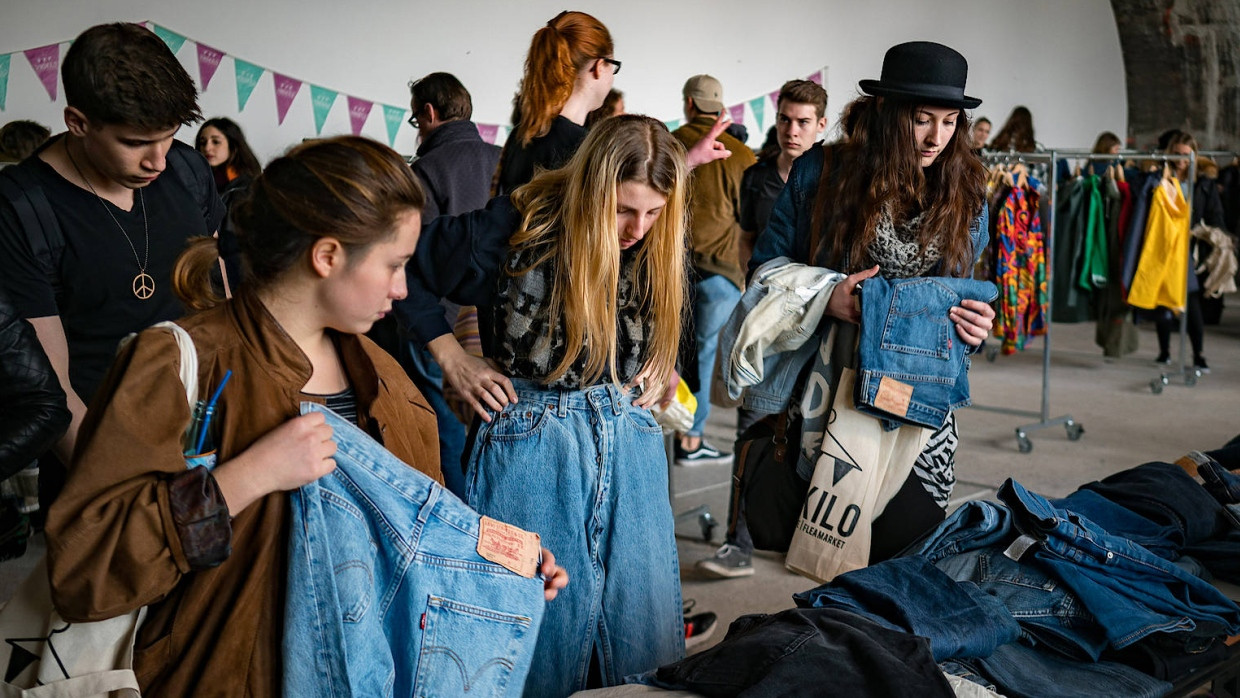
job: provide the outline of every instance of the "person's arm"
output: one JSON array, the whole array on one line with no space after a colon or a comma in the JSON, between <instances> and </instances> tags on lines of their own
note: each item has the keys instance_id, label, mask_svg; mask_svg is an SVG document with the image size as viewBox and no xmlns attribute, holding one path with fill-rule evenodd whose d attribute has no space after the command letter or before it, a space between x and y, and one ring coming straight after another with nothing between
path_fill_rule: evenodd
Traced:
<instances>
[{"instance_id":1,"label":"person's arm","mask_svg":"<svg viewBox=\"0 0 1240 698\"><path fill-rule=\"evenodd\" d=\"M0 480L6 479L31 463L52 446L69 425L71 415L66 406L65 394L31 326L16 315L8 301L0 295Z\"/></svg>"},{"instance_id":2,"label":"person's arm","mask_svg":"<svg viewBox=\"0 0 1240 698\"><path fill-rule=\"evenodd\" d=\"M67 464L71 462L76 443L77 435L87 410L83 400L77 394L70 383L69 364L69 351L63 326L58 315L32 318L28 321L34 329L38 340L49 360L62 389L66 396L66 405L71 415L71 420L65 432L53 447L53 452L61 462Z\"/></svg>"}]
</instances>

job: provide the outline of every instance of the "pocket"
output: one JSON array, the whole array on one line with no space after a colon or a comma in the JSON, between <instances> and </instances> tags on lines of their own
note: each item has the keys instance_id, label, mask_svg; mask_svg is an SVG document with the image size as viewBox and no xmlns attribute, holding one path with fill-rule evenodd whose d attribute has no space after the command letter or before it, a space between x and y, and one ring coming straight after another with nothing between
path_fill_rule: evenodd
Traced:
<instances>
[{"instance_id":1,"label":"pocket","mask_svg":"<svg viewBox=\"0 0 1240 698\"><path fill-rule=\"evenodd\" d=\"M950 359L952 344L951 336L952 326L946 311L959 302L959 296L948 287L932 279L921 279L895 285L881 337L880 349L945 360Z\"/></svg>"},{"instance_id":2,"label":"pocket","mask_svg":"<svg viewBox=\"0 0 1240 698\"><path fill-rule=\"evenodd\" d=\"M657 434L662 435L663 430L654 417L650 410L644 408L636 407L631 405L624 405L623 412L630 424L638 431L642 433Z\"/></svg>"},{"instance_id":3,"label":"pocket","mask_svg":"<svg viewBox=\"0 0 1240 698\"><path fill-rule=\"evenodd\" d=\"M518 664L527 664L528 657L522 656L532 652L534 639L531 635L533 622L531 617L488 609L437 596L430 596L421 620L422 641L418 657L413 694L418 697L495 696L520 693L521 687L508 688Z\"/></svg>"},{"instance_id":4,"label":"pocket","mask_svg":"<svg viewBox=\"0 0 1240 698\"><path fill-rule=\"evenodd\" d=\"M348 531L349 535L337 536L332 543L333 574L338 597L340 619L344 624L363 623L377 593L374 566L379 554L377 545L371 536L364 514L351 503L329 491L320 490L325 529L329 531Z\"/></svg>"},{"instance_id":5,"label":"pocket","mask_svg":"<svg viewBox=\"0 0 1240 698\"><path fill-rule=\"evenodd\" d=\"M517 403L508 405L505 409L492 415L492 421L488 424L484 423L479 435L488 441L515 442L531 438L539 434L546 424L554 408L550 405Z\"/></svg>"}]
</instances>

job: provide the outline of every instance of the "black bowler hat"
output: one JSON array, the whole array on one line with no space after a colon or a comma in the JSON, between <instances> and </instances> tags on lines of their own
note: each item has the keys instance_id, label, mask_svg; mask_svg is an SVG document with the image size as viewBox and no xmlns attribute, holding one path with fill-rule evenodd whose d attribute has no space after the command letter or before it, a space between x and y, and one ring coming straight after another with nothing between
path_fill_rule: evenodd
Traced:
<instances>
[{"instance_id":1,"label":"black bowler hat","mask_svg":"<svg viewBox=\"0 0 1240 698\"><path fill-rule=\"evenodd\" d=\"M937 106L973 109L981 104L981 100L963 95L968 69L966 58L952 48L934 42L916 41L893 46L885 54L880 80L861 80L858 87L868 95L911 100Z\"/></svg>"}]
</instances>

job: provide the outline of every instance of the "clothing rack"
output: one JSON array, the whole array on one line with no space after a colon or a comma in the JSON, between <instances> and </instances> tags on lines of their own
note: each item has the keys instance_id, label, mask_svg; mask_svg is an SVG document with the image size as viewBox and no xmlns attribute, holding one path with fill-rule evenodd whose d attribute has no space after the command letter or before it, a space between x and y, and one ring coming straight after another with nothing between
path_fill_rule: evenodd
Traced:
<instances>
[{"instance_id":1,"label":"clothing rack","mask_svg":"<svg viewBox=\"0 0 1240 698\"><path fill-rule=\"evenodd\" d=\"M981 154L981 159L989 165L1022 163L1027 164L1046 163L1050 178L1049 215L1045 238L1047 286L1047 297L1043 351L1041 398L1040 410L1036 412L1000 407L973 405L974 409L1018 416L1036 417L1039 421L1017 426L1015 431L1019 452L1028 454L1034 446L1028 436L1030 432L1058 425L1064 425L1069 440L1078 441L1084 430L1082 425L1070 415L1066 414L1052 418L1050 414L1050 365L1052 330L1051 310L1053 295L1052 276L1053 242L1055 226L1057 185L1058 181L1056 163L1059 155L1053 150L1048 152L1034 153L1025 153L1013 151L986 151Z\"/></svg>"},{"instance_id":2,"label":"clothing rack","mask_svg":"<svg viewBox=\"0 0 1240 698\"><path fill-rule=\"evenodd\" d=\"M1114 154L1108 153L1099 154L1081 150L1058 150L1053 152L1065 158L1094 161L1124 161L1131 160L1169 163L1188 160L1189 165L1188 192L1185 196L1191 221L1192 201L1195 190L1198 152L1181 155L1157 152L1123 151ZM1187 353L1187 311L1180 312L1179 333L1179 370L1173 374L1163 371L1149 383L1151 391L1159 395L1172 379L1183 382L1186 387L1194 387L1202 375L1201 371L1190 364ZM1184 284L1186 297L1189 284L1190 269L1185 273ZM1201 155L1222 154L1235 154L1225 151L1203 151ZM1186 244L1191 245L1191 235ZM1048 280L1051 271L1048 265Z\"/></svg>"}]
</instances>

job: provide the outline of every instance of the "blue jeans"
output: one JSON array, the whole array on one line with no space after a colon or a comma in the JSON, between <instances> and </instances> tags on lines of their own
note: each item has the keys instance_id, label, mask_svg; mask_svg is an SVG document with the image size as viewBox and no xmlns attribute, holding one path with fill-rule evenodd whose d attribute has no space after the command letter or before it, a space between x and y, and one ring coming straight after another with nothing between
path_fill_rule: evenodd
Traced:
<instances>
[{"instance_id":1,"label":"blue jeans","mask_svg":"<svg viewBox=\"0 0 1240 698\"><path fill-rule=\"evenodd\" d=\"M465 495L465 476L462 462L466 439L465 425L459 420L446 401L443 388L444 379L441 367L437 364L426 349L411 340L407 345L409 357L406 371L436 414L439 438L441 467L445 485L452 493L463 499Z\"/></svg>"},{"instance_id":2,"label":"blue jeans","mask_svg":"<svg viewBox=\"0 0 1240 698\"><path fill-rule=\"evenodd\" d=\"M956 660L950 660L941 665L944 671L990 687L1009 698L1112 698L1118 696L1126 698L1157 698L1164 695L1172 688L1170 684L1119 663L1073 661L1014 642L1000 647L988 657ZM987 680L977 680L979 675Z\"/></svg>"},{"instance_id":3,"label":"blue jeans","mask_svg":"<svg viewBox=\"0 0 1240 698\"><path fill-rule=\"evenodd\" d=\"M728 279L721 275L714 275L697 282L694 309L694 323L698 365L699 387L695 395L697 403L693 426L688 433L689 436L700 437L710 412L710 390L720 333L741 296L740 290ZM730 352L731 346L724 349Z\"/></svg>"},{"instance_id":4,"label":"blue jeans","mask_svg":"<svg viewBox=\"0 0 1240 698\"><path fill-rule=\"evenodd\" d=\"M592 657L606 686L619 684L626 675L644 672L680 659L684 646L679 570L667 481L667 464L662 432L648 410L632 406L632 397L610 383L576 391L547 390L529 381L513 379L518 398L477 430L467 473L469 503L482 513L541 534L543 543L570 574L571 584L548 606L526 686L526 695L554 698L585 688Z\"/></svg>"},{"instance_id":5,"label":"blue jeans","mask_svg":"<svg viewBox=\"0 0 1240 698\"><path fill-rule=\"evenodd\" d=\"M324 412L338 448L336 471L290 494L289 562L283 647L284 695L299 696L483 695L520 696L531 661L544 609L541 578L525 578L477 554L480 516L427 477L397 459L362 431L321 405L302 402L302 412Z\"/></svg>"}]
</instances>

